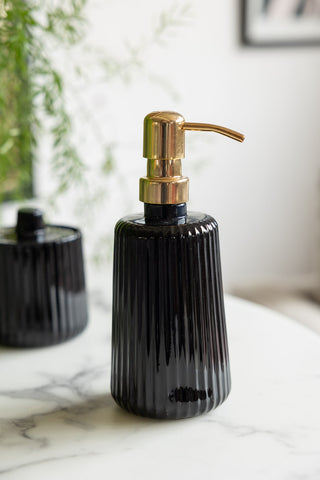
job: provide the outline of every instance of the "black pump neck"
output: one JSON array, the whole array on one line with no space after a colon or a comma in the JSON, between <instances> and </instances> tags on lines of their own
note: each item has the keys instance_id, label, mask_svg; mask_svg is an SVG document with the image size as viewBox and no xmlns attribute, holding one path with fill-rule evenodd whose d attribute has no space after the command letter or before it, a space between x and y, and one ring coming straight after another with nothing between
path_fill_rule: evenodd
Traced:
<instances>
[{"instance_id":1,"label":"black pump neck","mask_svg":"<svg viewBox=\"0 0 320 480\"><path fill-rule=\"evenodd\" d=\"M186 203L176 204L154 204L144 203L144 211L146 223L150 225L171 225L182 224L186 223L187 207Z\"/></svg>"}]
</instances>

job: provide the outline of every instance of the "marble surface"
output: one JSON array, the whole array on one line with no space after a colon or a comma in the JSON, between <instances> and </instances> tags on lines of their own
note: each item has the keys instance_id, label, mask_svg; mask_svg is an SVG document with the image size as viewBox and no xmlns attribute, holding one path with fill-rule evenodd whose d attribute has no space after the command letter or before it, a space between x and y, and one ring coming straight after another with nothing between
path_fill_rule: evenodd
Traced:
<instances>
[{"instance_id":1,"label":"marble surface","mask_svg":"<svg viewBox=\"0 0 320 480\"><path fill-rule=\"evenodd\" d=\"M176 421L159 421L140 418L126 413L114 404L109 390L111 313L101 294L91 294L90 326L84 334L66 344L44 349L23 350L0 348L0 475L6 479L90 479L121 478L140 479L149 476L153 479L174 478L192 479L196 478L237 479L279 479L283 480L320 479L320 336L285 317L259 306L231 297L226 297L226 306L232 378L232 391L224 405L206 415L192 419Z\"/></svg>"}]
</instances>

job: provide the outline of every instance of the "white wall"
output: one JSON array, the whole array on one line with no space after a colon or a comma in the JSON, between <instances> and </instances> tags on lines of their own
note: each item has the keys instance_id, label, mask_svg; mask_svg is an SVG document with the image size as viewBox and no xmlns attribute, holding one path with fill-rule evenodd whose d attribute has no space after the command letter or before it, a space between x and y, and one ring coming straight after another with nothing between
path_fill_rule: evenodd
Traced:
<instances>
[{"instance_id":1,"label":"white wall","mask_svg":"<svg viewBox=\"0 0 320 480\"><path fill-rule=\"evenodd\" d=\"M110 198L99 219L100 230L110 233L117 218L131 212L143 210L138 200L138 178L145 173L145 162L142 158L142 123L144 115L153 110L175 110L183 114L188 121L212 122L233 128L247 134L243 145L217 135L204 133L188 133L183 174L190 176L190 208L213 214L220 226L220 230L224 283L227 288L253 279L271 275L288 276L303 274L314 271L320 246L319 232L320 204L319 169L320 159L320 48L284 49L257 49L245 48L239 44L239 3L235 0L193 0L188 2L137 0L111 0L107 1L91 0L88 11L91 23L91 42L101 46L119 58L126 58L126 42L136 45L150 40L161 11L170 9L174 5L190 5L190 13L181 26L173 27L163 44L143 49L142 56L145 70L136 72L129 83L121 83L118 79L99 85L93 84L82 92L105 136L117 144L118 173L106 185ZM89 164L94 162L96 146L93 142L85 147ZM68 210L60 214L62 221L68 222ZM121 172L126 176L122 187L118 182Z\"/></svg>"}]
</instances>

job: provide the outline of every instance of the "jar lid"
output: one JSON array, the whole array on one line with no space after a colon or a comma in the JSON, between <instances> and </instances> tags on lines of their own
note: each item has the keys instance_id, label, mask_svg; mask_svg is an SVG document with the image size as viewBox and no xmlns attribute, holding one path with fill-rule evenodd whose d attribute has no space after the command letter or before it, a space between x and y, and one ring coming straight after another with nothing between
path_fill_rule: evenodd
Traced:
<instances>
[{"instance_id":1,"label":"jar lid","mask_svg":"<svg viewBox=\"0 0 320 480\"><path fill-rule=\"evenodd\" d=\"M71 241L78 237L81 233L78 229L68 226L50 225L44 223L43 216L43 212L37 208L22 208L18 210L16 227L10 227L0 228L0 244L15 244L29 242L37 244L48 243L53 243Z\"/></svg>"}]
</instances>

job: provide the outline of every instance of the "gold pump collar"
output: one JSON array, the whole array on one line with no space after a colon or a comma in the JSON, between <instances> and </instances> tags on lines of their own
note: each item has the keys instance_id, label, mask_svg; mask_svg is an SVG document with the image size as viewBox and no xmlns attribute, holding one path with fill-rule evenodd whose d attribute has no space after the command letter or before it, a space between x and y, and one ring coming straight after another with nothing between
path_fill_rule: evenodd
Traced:
<instances>
[{"instance_id":1,"label":"gold pump collar","mask_svg":"<svg viewBox=\"0 0 320 480\"><path fill-rule=\"evenodd\" d=\"M161 112L153 112L147 115L144 120L144 139L143 156L148 159L147 177L140 178L140 200L145 203L158 204L176 204L188 202L189 179L182 176L181 159L185 157L185 130L213 131L229 137L240 142L244 141L244 136L238 132L217 125L202 123L194 123L186 122L183 116L176 112L165 111Z\"/></svg>"}]
</instances>

